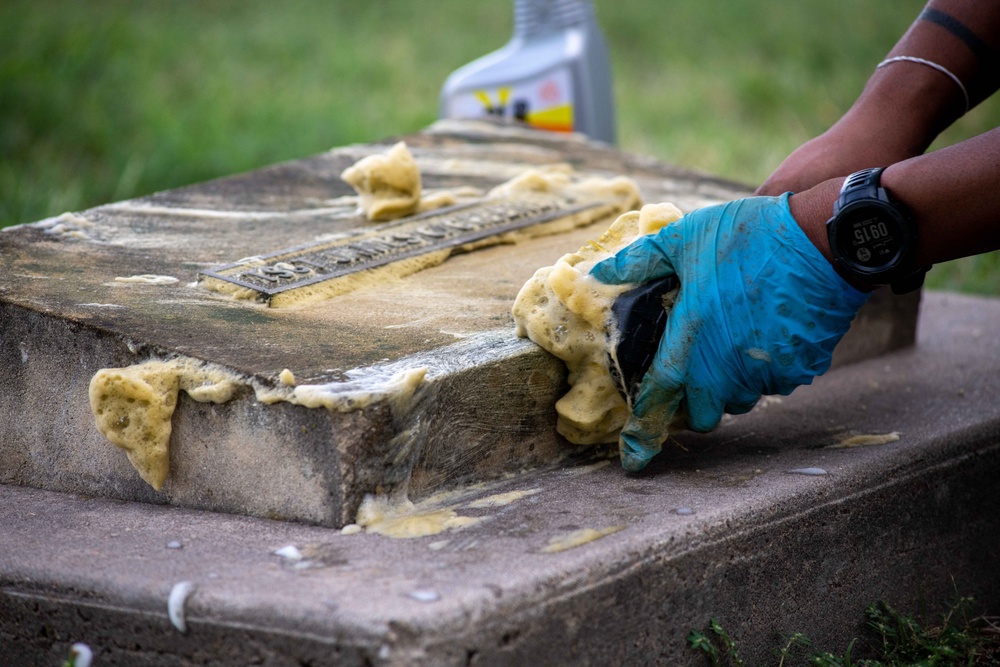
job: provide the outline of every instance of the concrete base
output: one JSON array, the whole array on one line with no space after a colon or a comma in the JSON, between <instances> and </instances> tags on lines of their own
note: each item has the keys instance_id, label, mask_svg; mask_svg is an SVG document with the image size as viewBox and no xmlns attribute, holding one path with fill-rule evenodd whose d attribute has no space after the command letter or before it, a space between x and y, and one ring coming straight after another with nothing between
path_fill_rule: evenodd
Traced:
<instances>
[{"instance_id":1,"label":"concrete base","mask_svg":"<svg viewBox=\"0 0 1000 667\"><path fill-rule=\"evenodd\" d=\"M685 435L643 475L627 476L614 464L584 464L541 471L436 500L434 506L483 520L467 528L407 540L178 508L92 498L19 487L0 487L0 644L7 664L58 664L74 640L89 643L97 665L293 665L704 664L684 646L687 633L715 617L738 639L746 664L769 664L783 634L802 630L828 651L842 651L862 630L864 606L881 598L906 610L936 612L955 592L976 597L991 614L1000 609L1000 513L1000 407L1000 301L933 293L926 296L917 347L833 371L785 399L765 401L749 415L733 418L711 435ZM198 585L186 604L187 634L178 633L167 618L167 595L180 580ZM849 436L893 433L900 438L881 444L835 448ZM552 546L585 528L608 535L558 552ZM296 563L273 552L294 544L305 557ZM531 492L507 504L496 493ZM813 467L827 474L809 475L792 472Z\"/></svg>"}]
</instances>

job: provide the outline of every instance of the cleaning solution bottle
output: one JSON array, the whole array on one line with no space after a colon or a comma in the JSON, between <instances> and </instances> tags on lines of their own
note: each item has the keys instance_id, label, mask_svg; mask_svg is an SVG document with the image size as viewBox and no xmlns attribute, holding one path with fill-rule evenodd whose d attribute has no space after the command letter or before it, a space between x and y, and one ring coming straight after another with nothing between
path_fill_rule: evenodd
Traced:
<instances>
[{"instance_id":1,"label":"cleaning solution bottle","mask_svg":"<svg viewBox=\"0 0 1000 667\"><path fill-rule=\"evenodd\" d=\"M569 132L576 131L609 143L615 143L614 103L609 62L604 39L596 20L591 0L515 0L514 35L503 48L470 63L452 73L446 81L441 93L441 115L445 118L488 118L519 121L540 129Z\"/></svg>"}]
</instances>

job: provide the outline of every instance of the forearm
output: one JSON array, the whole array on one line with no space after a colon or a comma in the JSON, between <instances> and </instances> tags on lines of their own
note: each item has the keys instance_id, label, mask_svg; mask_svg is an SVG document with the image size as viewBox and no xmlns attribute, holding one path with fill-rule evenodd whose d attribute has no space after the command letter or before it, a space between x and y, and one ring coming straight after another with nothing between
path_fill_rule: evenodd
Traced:
<instances>
[{"instance_id":1,"label":"forearm","mask_svg":"<svg viewBox=\"0 0 1000 667\"><path fill-rule=\"evenodd\" d=\"M1000 248L1000 127L961 143L890 166L882 175L882 184L908 207L914 217L919 233L917 260L922 264L928 265L994 250Z\"/></svg>"},{"instance_id":2,"label":"forearm","mask_svg":"<svg viewBox=\"0 0 1000 667\"><path fill-rule=\"evenodd\" d=\"M913 216L918 232L917 262L922 265L929 265L1000 248L1000 128L961 143L889 166L882 174L881 183ZM790 212L819 251L833 264L824 224L830 218L844 178L837 176L791 197Z\"/></svg>"},{"instance_id":3,"label":"forearm","mask_svg":"<svg viewBox=\"0 0 1000 667\"><path fill-rule=\"evenodd\" d=\"M923 153L940 133L966 111L966 99L961 88L947 75L927 65L909 61L896 61L875 70L855 103L835 125L822 135L806 143L786 159L758 190L757 194L776 195L789 190L799 192L835 176L844 176L863 168L889 165ZM917 19L885 58L901 56L917 57L939 64L957 77L968 94L970 108L997 89L1000 72L995 56L1000 42L1000 3L971 0L935 0L926 9L943 13L958 22L959 28L948 29L930 20Z\"/></svg>"},{"instance_id":4,"label":"forearm","mask_svg":"<svg viewBox=\"0 0 1000 667\"><path fill-rule=\"evenodd\" d=\"M1000 9L996 3L977 0L931 0L923 12L886 56L886 60L901 56L916 57L936 63L956 76L962 87L944 73L922 63L898 60L875 70L854 108L845 117L860 116L866 121L879 126L878 115L895 116L902 121L897 142L907 144L912 156L922 153L940 132L971 108L997 90L996 49L1000 40Z\"/></svg>"},{"instance_id":5,"label":"forearm","mask_svg":"<svg viewBox=\"0 0 1000 667\"><path fill-rule=\"evenodd\" d=\"M937 63L948 69L962 82L969 96L969 109L994 93L1000 85L1000 74L997 70L1000 41L1000 5L993 1L969 0L931 0L922 13L887 56L918 56ZM947 104L943 104L936 113L947 121ZM956 98L959 103L964 105L964 99ZM952 89L957 88L952 81Z\"/></svg>"}]
</instances>

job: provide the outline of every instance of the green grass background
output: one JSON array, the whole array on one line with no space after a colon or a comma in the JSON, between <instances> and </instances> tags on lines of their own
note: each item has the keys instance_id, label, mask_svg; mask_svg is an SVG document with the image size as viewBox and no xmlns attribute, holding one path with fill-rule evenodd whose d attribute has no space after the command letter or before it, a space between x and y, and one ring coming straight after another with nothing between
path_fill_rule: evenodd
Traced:
<instances>
[{"instance_id":1,"label":"green grass background","mask_svg":"<svg viewBox=\"0 0 1000 667\"><path fill-rule=\"evenodd\" d=\"M0 227L310 155L335 146L414 132L436 120L439 88L451 70L502 45L511 34L512 12L510 0L145 0L5 0L0 6ZM726 0L595 0L613 59L620 146L677 164L755 184L763 180L792 149L827 128L851 104L873 68L922 8L920 0ZM1000 260L996 253L936 267L929 280L931 286L1000 295ZM1000 124L1000 102L992 99L962 119L936 145L950 144Z\"/></svg>"}]
</instances>

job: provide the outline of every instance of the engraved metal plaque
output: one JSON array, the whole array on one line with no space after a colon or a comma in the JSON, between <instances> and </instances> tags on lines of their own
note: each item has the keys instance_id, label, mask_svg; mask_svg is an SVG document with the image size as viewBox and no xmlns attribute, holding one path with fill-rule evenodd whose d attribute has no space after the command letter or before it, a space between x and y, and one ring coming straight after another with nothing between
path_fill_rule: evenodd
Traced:
<instances>
[{"instance_id":1,"label":"engraved metal plaque","mask_svg":"<svg viewBox=\"0 0 1000 667\"><path fill-rule=\"evenodd\" d=\"M575 216L581 219L572 226L578 226L621 211L617 201L584 200L547 193L532 193L516 199L485 199L435 210L388 223L363 223L362 227L329 239L251 258L200 272L200 283L210 289L254 298L274 306L283 305L277 297L308 287L310 299L330 297L352 288L337 288L334 282L362 271L368 271L420 256L446 251L447 255L500 243L504 235Z\"/></svg>"}]
</instances>

